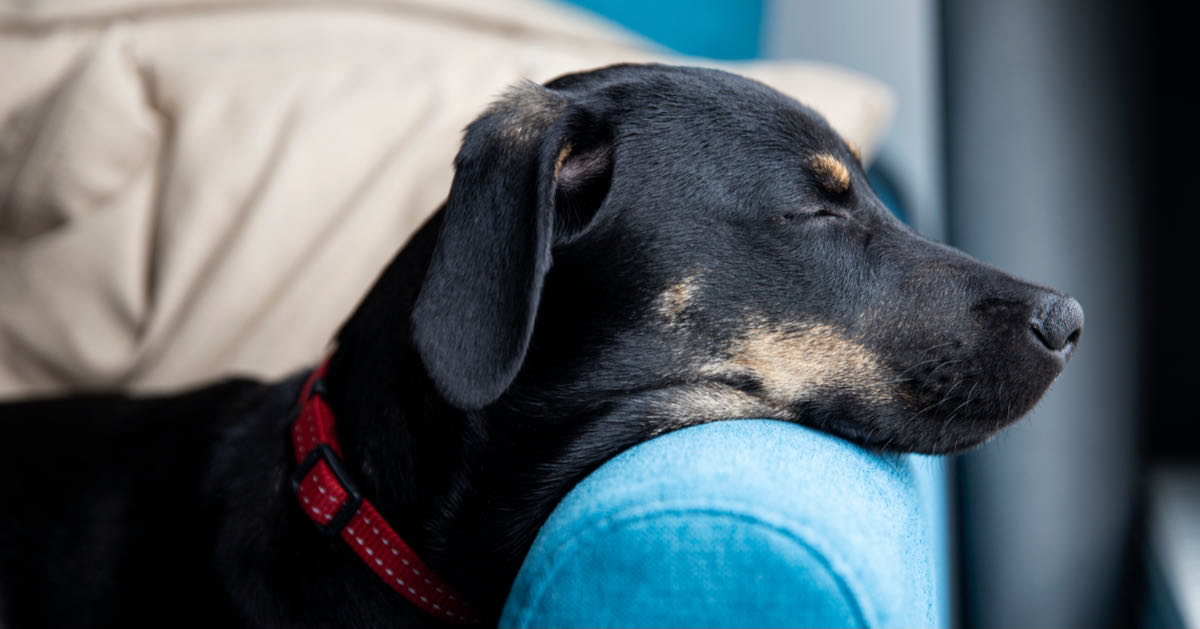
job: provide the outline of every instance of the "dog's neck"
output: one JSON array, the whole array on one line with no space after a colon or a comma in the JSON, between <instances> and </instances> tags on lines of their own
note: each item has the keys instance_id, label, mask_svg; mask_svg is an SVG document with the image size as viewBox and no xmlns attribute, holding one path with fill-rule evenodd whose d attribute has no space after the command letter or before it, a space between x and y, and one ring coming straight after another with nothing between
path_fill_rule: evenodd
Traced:
<instances>
[{"instance_id":1,"label":"dog's neck","mask_svg":"<svg viewBox=\"0 0 1200 629\"><path fill-rule=\"evenodd\" d=\"M441 577L462 591L486 619L497 615L515 567L512 552L503 557L489 549L486 521L487 497L476 476L491 455L483 449L489 435L476 434L493 424L478 414L472 415L448 404L438 396L412 346L409 316L427 267L440 223L440 212L418 231L382 274L358 310L342 329L326 378L329 403L335 415L347 465L364 493L400 535Z\"/></svg>"},{"instance_id":2,"label":"dog's neck","mask_svg":"<svg viewBox=\"0 0 1200 629\"><path fill-rule=\"evenodd\" d=\"M465 414L439 400L410 344L409 315L435 241L440 212L419 230L383 273L341 332L326 375L327 400L335 416L347 467L352 470L361 489L408 544L424 556L440 542L428 531L427 523L436 518L442 495L454 489L445 485L457 465ZM429 557L433 569L438 569L436 559Z\"/></svg>"},{"instance_id":3,"label":"dog's neck","mask_svg":"<svg viewBox=\"0 0 1200 629\"><path fill-rule=\"evenodd\" d=\"M565 493L596 466L626 447L647 437L643 422L616 422L599 431L599 416L620 417L621 405L573 406L583 396L573 395L547 407L542 398L523 400L520 394L509 395L484 410L467 412L452 406L438 395L411 343L410 317L440 227L440 212L421 229L386 269L339 336L326 380L330 406L335 414L348 468L356 473L360 488L411 547L445 580L462 591L485 619L496 620L511 582L540 525Z\"/></svg>"}]
</instances>

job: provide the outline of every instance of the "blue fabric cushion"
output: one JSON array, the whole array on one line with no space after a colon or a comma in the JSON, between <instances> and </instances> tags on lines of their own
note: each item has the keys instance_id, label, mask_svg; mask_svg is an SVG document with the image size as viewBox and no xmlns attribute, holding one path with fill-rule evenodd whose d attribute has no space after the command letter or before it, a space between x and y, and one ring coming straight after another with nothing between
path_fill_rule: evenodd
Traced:
<instances>
[{"instance_id":1,"label":"blue fabric cushion","mask_svg":"<svg viewBox=\"0 0 1200 629\"><path fill-rule=\"evenodd\" d=\"M571 491L543 526L515 581L501 619L501 627L891 626L922 627L946 625L939 594L938 518L929 495L936 492L935 461L927 457L879 455L814 430L778 421L743 420L712 423L673 432L639 445L606 463Z\"/></svg>"}]
</instances>

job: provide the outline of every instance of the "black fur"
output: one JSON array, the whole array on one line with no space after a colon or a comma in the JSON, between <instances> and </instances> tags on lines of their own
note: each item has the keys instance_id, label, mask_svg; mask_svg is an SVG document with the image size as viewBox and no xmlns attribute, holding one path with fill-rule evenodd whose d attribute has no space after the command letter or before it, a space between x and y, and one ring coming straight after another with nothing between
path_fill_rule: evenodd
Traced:
<instances>
[{"instance_id":1,"label":"black fur","mask_svg":"<svg viewBox=\"0 0 1200 629\"><path fill-rule=\"evenodd\" d=\"M657 434L694 423L751 415L801 422L879 449L952 453L977 444L1028 411L1060 371L1078 339L1083 315L1075 301L1004 274L906 228L890 215L871 191L853 152L815 113L763 85L717 71L661 66L616 66L516 88L468 127L447 204L403 248L341 331L326 382L349 468L361 490L425 560L493 622L539 525L573 484L615 453ZM138 400L110 394L0 406L0 426L7 448L0 469L0 627L99 626L408 627L432 622L379 581L338 538L323 538L295 504L286 479L293 468L287 432L303 373L281 384L230 382L180 396ZM814 166L818 154L830 156L845 172Z\"/></svg>"}]
</instances>

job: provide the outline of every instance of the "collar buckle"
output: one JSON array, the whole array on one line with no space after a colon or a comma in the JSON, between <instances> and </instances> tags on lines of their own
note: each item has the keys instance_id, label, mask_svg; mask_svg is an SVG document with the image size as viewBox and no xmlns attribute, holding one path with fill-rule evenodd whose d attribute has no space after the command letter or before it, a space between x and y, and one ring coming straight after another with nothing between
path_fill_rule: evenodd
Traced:
<instances>
[{"instance_id":1,"label":"collar buckle","mask_svg":"<svg viewBox=\"0 0 1200 629\"><path fill-rule=\"evenodd\" d=\"M293 492L300 498L300 485L317 464L323 462L347 497L334 517L326 522L321 521L310 514L310 518L321 532L328 536L339 536L342 530L350 521L361 506L363 499L356 487L351 481L338 455L328 443L319 443L303 459L292 474L291 483ZM316 476L317 482L321 482L321 476Z\"/></svg>"}]
</instances>

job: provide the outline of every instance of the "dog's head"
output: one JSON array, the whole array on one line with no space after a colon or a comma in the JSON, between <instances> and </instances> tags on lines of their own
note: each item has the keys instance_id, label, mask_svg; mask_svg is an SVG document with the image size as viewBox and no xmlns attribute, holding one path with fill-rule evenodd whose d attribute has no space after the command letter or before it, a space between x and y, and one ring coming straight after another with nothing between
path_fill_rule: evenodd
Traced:
<instances>
[{"instance_id":1,"label":"dog's head","mask_svg":"<svg viewBox=\"0 0 1200 629\"><path fill-rule=\"evenodd\" d=\"M431 378L447 401L467 410L499 403L601 409L633 400L650 434L697 422L736 417L769 417L797 421L879 448L928 452L957 451L979 443L1028 411L1065 365L1079 338L1083 314L1078 304L1060 293L1021 281L917 234L892 216L871 190L855 152L815 112L757 82L713 70L659 66L616 66L513 89L468 127L434 254L412 314L414 343Z\"/></svg>"}]
</instances>

